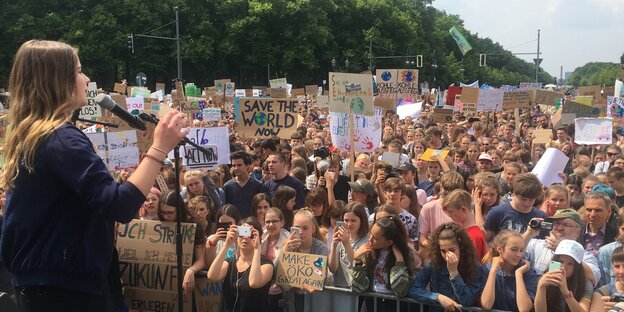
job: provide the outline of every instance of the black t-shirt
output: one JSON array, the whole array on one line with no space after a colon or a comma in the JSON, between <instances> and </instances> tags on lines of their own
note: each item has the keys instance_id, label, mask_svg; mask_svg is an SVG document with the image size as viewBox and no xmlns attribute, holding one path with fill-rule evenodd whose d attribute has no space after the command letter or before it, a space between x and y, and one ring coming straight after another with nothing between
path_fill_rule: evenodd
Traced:
<instances>
[{"instance_id":1,"label":"black t-shirt","mask_svg":"<svg viewBox=\"0 0 624 312\"><path fill-rule=\"evenodd\" d=\"M236 265L236 259L228 260L229 266L228 271L222 285L222 290L223 294L222 298L221 311L227 312L266 311L268 307L268 293L271 285L271 281L267 282L263 287L254 289L250 288L249 283L249 273L251 267L243 272L238 272ZM274 265L269 259L261 258L261 265L268 264Z\"/></svg>"}]
</instances>

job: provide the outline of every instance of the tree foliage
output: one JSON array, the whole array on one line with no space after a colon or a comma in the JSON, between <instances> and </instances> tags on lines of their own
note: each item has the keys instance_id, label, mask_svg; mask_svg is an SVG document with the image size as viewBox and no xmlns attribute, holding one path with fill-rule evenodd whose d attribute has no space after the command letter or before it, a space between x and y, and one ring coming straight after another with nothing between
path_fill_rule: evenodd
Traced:
<instances>
[{"instance_id":1,"label":"tree foliage","mask_svg":"<svg viewBox=\"0 0 624 312\"><path fill-rule=\"evenodd\" d=\"M619 79L621 71L619 64L611 63L594 62L592 63L588 63L581 67L575 69L566 81L566 84L571 85L578 86L605 85L609 86L613 85L616 79Z\"/></svg>"},{"instance_id":2,"label":"tree foliage","mask_svg":"<svg viewBox=\"0 0 624 312\"><path fill-rule=\"evenodd\" d=\"M0 85L5 87L14 54L22 43L33 38L65 41L79 48L82 63L86 73L104 89L112 88L114 80L127 79L132 83L137 72L146 72L151 88L157 82L168 82L177 76L176 41L135 37L135 54L128 49L127 34L142 34L154 29L149 35L175 37L174 24L159 28L175 20L174 7L179 7L183 76L186 81L211 86L214 79L231 78L240 86L267 85L267 79L286 77L293 85L320 84L330 70L357 72L378 68L403 68L410 59L405 55L423 55L424 67L420 68L419 79L444 88L453 83L478 81L496 86L534 80L534 65L519 59L488 38L481 38L465 29L459 16L447 14L432 7L431 0L165 0L160 2L121 0L97 1L93 0L63 1L8 0L0 2ZM456 25L474 47L463 57L447 30ZM487 67L478 67L479 53L490 53ZM371 58L368 45L372 40L372 56L401 56L397 58ZM551 82L553 77L542 71L540 76L544 82ZM336 59L337 68L332 68L332 59ZM348 69L344 64L347 58L349 62Z\"/></svg>"}]
</instances>

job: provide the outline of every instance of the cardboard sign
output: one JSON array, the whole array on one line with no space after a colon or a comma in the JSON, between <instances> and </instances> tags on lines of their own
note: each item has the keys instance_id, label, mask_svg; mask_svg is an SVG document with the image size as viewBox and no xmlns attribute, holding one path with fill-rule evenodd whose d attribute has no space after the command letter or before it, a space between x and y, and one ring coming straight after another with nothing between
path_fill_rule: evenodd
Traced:
<instances>
[{"instance_id":1,"label":"cardboard sign","mask_svg":"<svg viewBox=\"0 0 624 312\"><path fill-rule=\"evenodd\" d=\"M279 285L301 288L303 286L322 291L326 275L327 257L319 255L291 252L283 251L278 259L276 269L277 267L275 283Z\"/></svg>"},{"instance_id":2,"label":"cardboard sign","mask_svg":"<svg viewBox=\"0 0 624 312\"><path fill-rule=\"evenodd\" d=\"M95 103L95 98L97 95L97 82L90 82L88 85L86 92L87 92L87 105L81 107L81 109L79 117L83 119L91 119L93 118L102 117L101 107Z\"/></svg>"},{"instance_id":3,"label":"cardboard sign","mask_svg":"<svg viewBox=\"0 0 624 312\"><path fill-rule=\"evenodd\" d=\"M131 309L155 310L156 305L163 310L177 309L177 260L175 240L176 224L172 222L134 220L125 225L120 225L117 229L117 246L120 262L120 271L124 284L124 296L128 305ZM182 253L183 267L188 267L192 264L196 223L182 223L183 255ZM184 311L191 311L190 297L185 302Z\"/></svg>"},{"instance_id":4,"label":"cardboard sign","mask_svg":"<svg viewBox=\"0 0 624 312\"><path fill-rule=\"evenodd\" d=\"M269 88L270 96L273 98L286 98L288 97L286 88L271 88L270 90Z\"/></svg>"},{"instance_id":5,"label":"cardboard sign","mask_svg":"<svg viewBox=\"0 0 624 312\"><path fill-rule=\"evenodd\" d=\"M577 118L575 121L575 134L574 141L576 144L597 145L607 145L612 144L613 134L612 128L613 126L613 118Z\"/></svg>"},{"instance_id":6,"label":"cardboard sign","mask_svg":"<svg viewBox=\"0 0 624 312\"><path fill-rule=\"evenodd\" d=\"M479 88L465 87L463 87L462 90L461 97L461 101L463 105L463 112L468 113L476 113L479 94Z\"/></svg>"},{"instance_id":7,"label":"cardboard sign","mask_svg":"<svg viewBox=\"0 0 624 312\"><path fill-rule=\"evenodd\" d=\"M503 109L527 108L531 108L531 98L529 92L525 90L523 91L504 92L503 103Z\"/></svg>"},{"instance_id":8,"label":"cardboard sign","mask_svg":"<svg viewBox=\"0 0 624 312\"><path fill-rule=\"evenodd\" d=\"M453 116L454 112L453 109L434 109L433 118L433 122L438 123L452 123L453 121Z\"/></svg>"},{"instance_id":9,"label":"cardboard sign","mask_svg":"<svg viewBox=\"0 0 624 312\"><path fill-rule=\"evenodd\" d=\"M114 92L125 95L126 93L126 85L124 84L119 83L115 83L114 86Z\"/></svg>"},{"instance_id":10,"label":"cardboard sign","mask_svg":"<svg viewBox=\"0 0 624 312\"><path fill-rule=\"evenodd\" d=\"M365 74L354 74L329 72L329 95L330 111L345 113L352 113L362 115L370 116L374 115L373 97L372 76Z\"/></svg>"},{"instance_id":11,"label":"cardboard sign","mask_svg":"<svg viewBox=\"0 0 624 312\"><path fill-rule=\"evenodd\" d=\"M269 80L270 88L280 88L287 89L288 85L287 80L286 78L277 78L279 79L275 79Z\"/></svg>"},{"instance_id":12,"label":"cardboard sign","mask_svg":"<svg viewBox=\"0 0 624 312\"><path fill-rule=\"evenodd\" d=\"M352 115L353 121L355 127L354 140L355 151L371 153L381 144L382 116L380 115L370 116ZM342 113L330 112L330 127L332 143L339 151L350 151L350 131L349 114Z\"/></svg>"},{"instance_id":13,"label":"cardboard sign","mask_svg":"<svg viewBox=\"0 0 624 312\"><path fill-rule=\"evenodd\" d=\"M285 139L289 139L291 134L295 133L299 123L299 116L297 111L298 103L298 99L284 98L241 98L240 101L238 116L238 132L242 134L247 138L268 138L276 136Z\"/></svg>"},{"instance_id":14,"label":"cardboard sign","mask_svg":"<svg viewBox=\"0 0 624 312\"><path fill-rule=\"evenodd\" d=\"M547 90L537 89L533 91L533 103L541 104L551 106L555 106L557 102L557 99L561 99L566 95L562 92L559 92Z\"/></svg>"}]
</instances>

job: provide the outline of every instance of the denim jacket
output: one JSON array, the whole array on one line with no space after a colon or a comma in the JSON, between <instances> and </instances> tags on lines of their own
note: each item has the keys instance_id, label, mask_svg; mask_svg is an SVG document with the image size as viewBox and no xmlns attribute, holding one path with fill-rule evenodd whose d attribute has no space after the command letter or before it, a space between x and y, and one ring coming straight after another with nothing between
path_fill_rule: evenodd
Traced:
<instances>
[{"instance_id":1,"label":"denim jacket","mask_svg":"<svg viewBox=\"0 0 624 312\"><path fill-rule=\"evenodd\" d=\"M413 282L409 293L409 297L421 302L438 304L438 298L439 294L445 295L465 307L474 306L476 299L484 287L488 273L486 269L481 265L477 263L475 280L467 284L460 275L451 280L448 268L444 267L439 271L436 271L429 262L419 273ZM425 288L429 285L430 291Z\"/></svg>"}]
</instances>

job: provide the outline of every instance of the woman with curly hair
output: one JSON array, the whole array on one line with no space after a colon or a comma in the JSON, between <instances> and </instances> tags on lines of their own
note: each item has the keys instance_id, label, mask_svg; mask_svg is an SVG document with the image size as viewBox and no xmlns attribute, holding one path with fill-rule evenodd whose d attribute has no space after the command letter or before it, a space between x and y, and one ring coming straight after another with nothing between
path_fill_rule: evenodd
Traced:
<instances>
[{"instance_id":1,"label":"woman with curly hair","mask_svg":"<svg viewBox=\"0 0 624 312\"><path fill-rule=\"evenodd\" d=\"M485 283L487 272L479 262L477 258L475 249L468 234L460 225L453 223L446 223L441 225L434 231L432 241L431 261L424 266L414 281L409 293L409 297L425 303L441 304L444 310L450 311L474 305L478 294Z\"/></svg>"}]
</instances>

